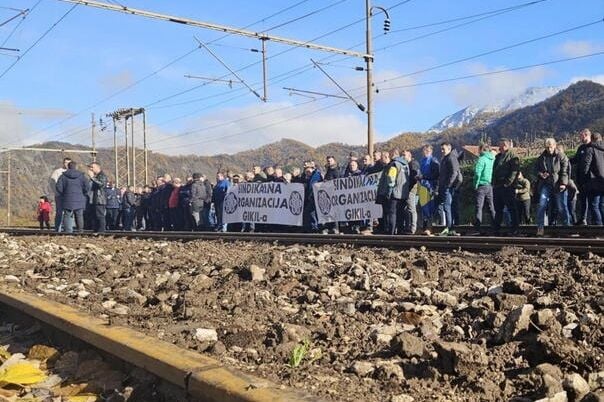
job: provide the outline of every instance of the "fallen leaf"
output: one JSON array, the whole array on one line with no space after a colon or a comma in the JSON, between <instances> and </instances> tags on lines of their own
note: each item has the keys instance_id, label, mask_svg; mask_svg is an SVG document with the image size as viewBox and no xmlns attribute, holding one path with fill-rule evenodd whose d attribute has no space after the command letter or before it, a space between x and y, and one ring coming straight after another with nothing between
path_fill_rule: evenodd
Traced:
<instances>
[{"instance_id":1,"label":"fallen leaf","mask_svg":"<svg viewBox=\"0 0 604 402\"><path fill-rule=\"evenodd\" d=\"M8 384L21 385L31 385L43 381L47 378L46 374L39 369L36 364L25 361L20 361L1 371L0 374L0 388Z\"/></svg>"}]
</instances>

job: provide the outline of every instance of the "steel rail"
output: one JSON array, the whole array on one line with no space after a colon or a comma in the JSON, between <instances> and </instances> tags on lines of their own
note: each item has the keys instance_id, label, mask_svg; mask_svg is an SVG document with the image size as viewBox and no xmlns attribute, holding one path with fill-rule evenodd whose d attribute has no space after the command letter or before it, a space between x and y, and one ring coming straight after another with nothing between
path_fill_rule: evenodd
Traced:
<instances>
[{"instance_id":1,"label":"steel rail","mask_svg":"<svg viewBox=\"0 0 604 402\"><path fill-rule=\"evenodd\" d=\"M184 390L191 401L226 402L303 402L320 401L321 399L295 390L282 387L267 380L235 370L210 357L143 334L130 328L110 324L70 306L33 295L11 287L0 286L0 310L5 311L14 310L19 317L29 317L64 335L62 339L73 337L124 362L139 367Z\"/></svg>"},{"instance_id":2,"label":"steel rail","mask_svg":"<svg viewBox=\"0 0 604 402\"><path fill-rule=\"evenodd\" d=\"M236 233L196 232L131 232L117 231L100 234L82 233L87 236L183 241L208 240L231 242L238 241L269 242L281 244L338 245L348 245L360 247L381 247L395 249L424 248L435 250L463 250L483 252L489 252L498 251L507 247L518 247L530 251L544 251L554 249L561 249L574 253L585 253L590 252L604 255L604 239L588 238L538 238L516 237L454 236L442 237L436 236L432 237L415 235L409 236L367 235L329 235L298 233ZM56 236L64 236L64 234L28 229L10 229L0 229L1 232L17 236L47 235Z\"/></svg>"}]
</instances>

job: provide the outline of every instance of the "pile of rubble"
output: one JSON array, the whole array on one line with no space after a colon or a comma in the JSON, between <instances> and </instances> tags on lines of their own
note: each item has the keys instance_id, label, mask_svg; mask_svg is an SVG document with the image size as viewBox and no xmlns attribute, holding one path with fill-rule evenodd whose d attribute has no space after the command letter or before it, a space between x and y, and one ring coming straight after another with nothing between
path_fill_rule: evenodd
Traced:
<instances>
[{"instance_id":1,"label":"pile of rubble","mask_svg":"<svg viewBox=\"0 0 604 402\"><path fill-rule=\"evenodd\" d=\"M592 254L577 256L556 249L536 255L512 248L488 255L463 252L430 252L419 249L400 251L371 248L288 246L200 241L186 243L120 239L60 238L0 238L0 281L85 309L113 324L131 325L149 334L201 352L211 353L231 365L332 400L395 401L475 400L554 401L604 401L604 258Z\"/></svg>"}]
</instances>

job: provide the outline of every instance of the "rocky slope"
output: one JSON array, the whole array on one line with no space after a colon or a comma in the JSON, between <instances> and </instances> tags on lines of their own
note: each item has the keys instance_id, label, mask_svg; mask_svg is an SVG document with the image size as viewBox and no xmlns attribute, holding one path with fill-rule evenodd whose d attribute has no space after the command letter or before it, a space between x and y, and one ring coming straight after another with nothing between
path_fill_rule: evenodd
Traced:
<instances>
[{"instance_id":1,"label":"rocky slope","mask_svg":"<svg viewBox=\"0 0 604 402\"><path fill-rule=\"evenodd\" d=\"M556 250L537 255L512 248L490 255L461 252L444 253L419 250L354 249L345 245L316 247L199 241L186 243L102 238L13 238L0 236L0 282L83 308L114 323L132 326L152 335L196 350L213 354L232 365L331 400L350 401L601 401L604 396L604 258L593 255L575 256Z\"/></svg>"}]
</instances>

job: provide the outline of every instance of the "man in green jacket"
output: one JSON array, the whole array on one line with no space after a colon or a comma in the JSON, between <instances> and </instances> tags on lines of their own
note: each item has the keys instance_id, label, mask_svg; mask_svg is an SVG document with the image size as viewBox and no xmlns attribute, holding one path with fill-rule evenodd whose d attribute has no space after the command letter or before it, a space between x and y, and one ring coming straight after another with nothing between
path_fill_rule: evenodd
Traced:
<instances>
[{"instance_id":1,"label":"man in green jacket","mask_svg":"<svg viewBox=\"0 0 604 402\"><path fill-rule=\"evenodd\" d=\"M479 147L479 151L480 155L474 167L474 179L473 184L476 191L476 212L474 224L475 227L480 227L482 223L483 208L486 199L487 206L491 217L491 222L494 223L495 219L495 211L493 197L493 189L492 184L493 168L495 157L489 145L485 144L481 144Z\"/></svg>"}]
</instances>

